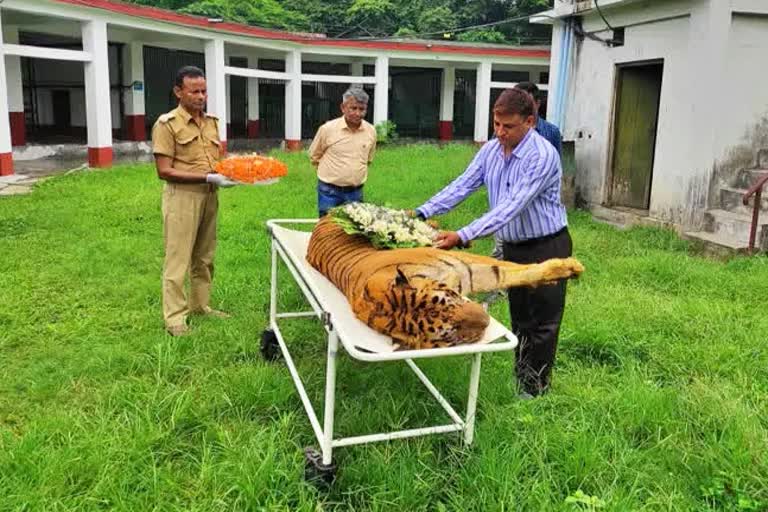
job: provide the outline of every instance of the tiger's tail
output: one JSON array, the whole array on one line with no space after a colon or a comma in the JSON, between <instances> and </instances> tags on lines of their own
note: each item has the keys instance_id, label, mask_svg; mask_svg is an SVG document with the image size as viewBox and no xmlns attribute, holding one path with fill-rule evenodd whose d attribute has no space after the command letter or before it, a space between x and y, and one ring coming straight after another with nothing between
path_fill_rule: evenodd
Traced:
<instances>
[{"instance_id":1,"label":"tiger's tail","mask_svg":"<svg viewBox=\"0 0 768 512\"><path fill-rule=\"evenodd\" d=\"M519 264L466 253L455 253L450 256L461 260L466 265L466 271L462 278L462 288L473 293L490 292L515 287L533 287L549 284L553 284L559 280L577 277L584 271L583 265L574 258L552 258L541 263L531 264Z\"/></svg>"}]
</instances>

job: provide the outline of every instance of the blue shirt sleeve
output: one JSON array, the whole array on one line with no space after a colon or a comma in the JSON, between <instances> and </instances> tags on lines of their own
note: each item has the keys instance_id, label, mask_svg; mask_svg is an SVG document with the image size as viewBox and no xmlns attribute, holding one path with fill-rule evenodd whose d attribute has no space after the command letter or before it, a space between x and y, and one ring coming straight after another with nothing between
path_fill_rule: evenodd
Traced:
<instances>
[{"instance_id":1,"label":"blue shirt sleeve","mask_svg":"<svg viewBox=\"0 0 768 512\"><path fill-rule=\"evenodd\" d=\"M558 155L562 155L562 135L558 127L552 124L553 131L552 140L553 145L557 151Z\"/></svg>"}]
</instances>

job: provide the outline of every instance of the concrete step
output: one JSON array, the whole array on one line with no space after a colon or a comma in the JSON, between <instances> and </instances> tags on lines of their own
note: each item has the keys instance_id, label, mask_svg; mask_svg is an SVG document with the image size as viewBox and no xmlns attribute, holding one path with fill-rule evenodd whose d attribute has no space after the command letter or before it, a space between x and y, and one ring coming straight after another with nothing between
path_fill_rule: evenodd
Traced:
<instances>
[{"instance_id":1,"label":"concrete step","mask_svg":"<svg viewBox=\"0 0 768 512\"><path fill-rule=\"evenodd\" d=\"M744 244L746 246L748 243L752 220L752 215L741 210L737 211L730 211L716 209L705 212L705 231L720 236L725 239ZM756 236L756 247L764 247L768 238L768 213L761 215L758 219L758 226Z\"/></svg>"},{"instance_id":2,"label":"concrete step","mask_svg":"<svg viewBox=\"0 0 768 512\"><path fill-rule=\"evenodd\" d=\"M743 208L742 197L747 192L747 188L729 187L720 187L720 207L724 210L733 210ZM768 186L762 194L760 207L761 211L768 212ZM749 201L750 210L754 204L754 196L752 196Z\"/></svg>"},{"instance_id":3,"label":"concrete step","mask_svg":"<svg viewBox=\"0 0 768 512\"><path fill-rule=\"evenodd\" d=\"M681 236L685 239L701 244L706 247L709 252L721 255L730 255L736 253L743 253L747 252L747 244L737 240L733 240L720 235L704 231L696 232L684 232Z\"/></svg>"},{"instance_id":4,"label":"concrete step","mask_svg":"<svg viewBox=\"0 0 768 512\"><path fill-rule=\"evenodd\" d=\"M760 179L768 175L768 169L764 168L759 168L757 169L743 169L739 173L735 183L733 185L738 188L749 189Z\"/></svg>"}]
</instances>

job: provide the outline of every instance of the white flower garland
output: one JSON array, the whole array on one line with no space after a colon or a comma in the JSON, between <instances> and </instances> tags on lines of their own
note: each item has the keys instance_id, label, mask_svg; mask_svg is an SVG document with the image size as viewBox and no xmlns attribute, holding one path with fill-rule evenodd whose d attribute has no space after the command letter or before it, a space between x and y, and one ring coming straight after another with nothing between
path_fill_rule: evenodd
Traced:
<instances>
[{"instance_id":1,"label":"white flower garland","mask_svg":"<svg viewBox=\"0 0 768 512\"><path fill-rule=\"evenodd\" d=\"M365 235L377 248L396 248L432 246L437 230L418 218L410 217L405 210L398 210L367 203L349 203L333 209L332 214L338 223L344 227L347 233Z\"/></svg>"}]
</instances>

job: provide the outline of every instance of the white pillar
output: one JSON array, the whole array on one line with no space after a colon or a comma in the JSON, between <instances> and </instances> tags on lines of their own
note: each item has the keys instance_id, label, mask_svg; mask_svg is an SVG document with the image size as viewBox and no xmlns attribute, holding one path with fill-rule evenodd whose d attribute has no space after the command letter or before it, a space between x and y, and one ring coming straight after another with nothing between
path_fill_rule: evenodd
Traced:
<instances>
[{"instance_id":1,"label":"white pillar","mask_svg":"<svg viewBox=\"0 0 768 512\"><path fill-rule=\"evenodd\" d=\"M488 131L490 103L490 92L491 72L492 64L488 61L483 61L477 66L476 86L474 136L475 143L485 143L488 139Z\"/></svg>"},{"instance_id":2,"label":"white pillar","mask_svg":"<svg viewBox=\"0 0 768 512\"><path fill-rule=\"evenodd\" d=\"M6 76L6 63L5 59L0 59L0 176L13 174L13 167L11 137L8 107L8 90ZM3 45L2 31L0 29L0 55L2 55ZM2 26L2 22L0 18L0 27Z\"/></svg>"},{"instance_id":3,"label":"white pillar","mask_svg":"<svg viewBox=\"0 0 768 512\"><path fill-rule=\"evenodd\" d=\"M286 72L290 77L285 86L285 132L286 148L290 150L296 150L300 149L301 141L301 53L297 50L293 50L287 54L285 64Z\"/></svg>"},{"instance_id":4,"label":"white pillar","mask_svg":"<svg viewBox=\"0 0 768 512\"><path fill-rule=\"evenodd\" d=\"M529 76L529 81L536 85L540 84L540 77L541 69L537 67L528 67L527 69Z\"/></svg>"},{"instance_id":5,"label":"white pillar","mask_svg":"<svg viewBox=\"0 0 768 512\"><path fill-rule=\"evenodd\" d=\"M359 61L353 61L350 65L350 74L353 76L363 76L364 74L364 66L363 62Z\"/></svg>"},{"instance_id":6,"label":"white pillar","mask_svg":"<svg viewBox=\"0 0 768 512\"><path fill-rule=\"evenodd\" d=\"M141 141L146 140L144 71L143 46L142 42L131 42L123 45L123 61L125 68L125 81L124 106L125 116L124 123L126 140Z\"/></svg>"},{"instance_id":7,"label":"white pillar","mask_svg":"<svg viewBox=\"0 0 768 512\"><path fill-rule=\"evenodd\" d=\"M83 50L91 55L91 61L84 63L86 112L87 132L89 163L90 167L109 167L112 163L112 143L111 100L108 49L107 26L105 21L99 20L82 22L82 36Z\"/></svg>"},{"instance_id":8,"label":"white pillar","mask_svg":"<svg viewBox=\"0 0 768 512\"><path fill-rule=\"evenodd\" d=\"M223 154L226 152L227 136L226 134L227 112L226 80L224 71L225 63L224 41L221 39L212 39L205 42L204 54L205 58L207 91L208 92L207 113L214 115L219 119L219 137Z\"/></svg>"},{"instance_id":9,"label":"white pillar","mask_svg":"<svg viewBox=\"0 0 768 512\"><path fill-rule=\"evenodd\" d=\"M453 121L454 102L455 82L455 67L447 67L443 69L441 93L440 114L439 120L444 121Z\"/></svg>"},{"instance_id":10,"label":"white pillar","mask_svg":"<svg viewBox=\"0 0 768 512\"><path fill-rule=\"evenodd\" d=\"M226 113L226 120L227 126L231 125L231 113L232 109L231 100L231 82L232 76L226 73L225 78L225 90L226 102L227 106Z\"/></svg>"},{"instance_id":11,"label":"white pillar","mask_svg":"<svg viewBox=\"0 0 768 512\"><path fill-rule=\"evenodd\" d=\"M247 78L247 103L248 107L247 118L247 138L257 138L259 133L259 84L257 78ZM248 67L254 69L258 69L258 60L255 56L248 59Z\"/></svg>"},{"instance_id":12,"label":"white pillar","mask_svg":"<svg viewBox=\"0 0 768 512\"><path fill-rule=\"evenodd\" d=\"M376 58L375 73L376 82L374 96L374 115L373 120L375 125L388 119L388 106L389 84L389 56L379 56Z\"/></svg>"},{"instance_id":13,"label":"white pillar","mask_svg":"<svg viewBox=\"0 0 768 512\"><path fill-rule=\"evenodd\" d=\"M11 135L12 146L22 146L26 144L23 89L21 63L20 56L6 56L5 60L9 116ZM6 43L18 44L18 27L14 26L3 27L4 36L3 39Z\"/></svg>"},{"instance_id":14,"label":"white pillar","mask_svg":"<svg viewBox=\"0 0 768 512\"><path fill-rule=\"evenodd\" d=\"M438 132L438 136L440 140L451 140L453 132L454 97L455 87L455 69L452 65L443 68L442 76L441 95L440 110Z\"/></svg>"}]
</instances>

